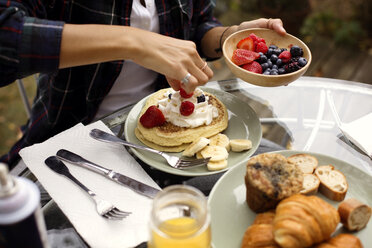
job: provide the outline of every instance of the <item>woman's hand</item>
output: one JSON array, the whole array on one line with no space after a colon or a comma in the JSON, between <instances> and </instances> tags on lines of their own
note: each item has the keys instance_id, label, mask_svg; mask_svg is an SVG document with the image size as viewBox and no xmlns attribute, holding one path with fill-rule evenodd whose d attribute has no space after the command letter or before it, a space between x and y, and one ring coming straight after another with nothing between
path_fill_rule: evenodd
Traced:
<instances>
[{"instance_id":1,"label":"woman's hand","mask_svg":"<svg viewBox=\"0 0 372 248\"><path fill-rule=\"evenodd\" d=\"M135 30L134 38L138 37L135 50L136 51L131 59L138 64L149 69L156 71L166 76L168 82L173 89L178 90L182 87L188 93L193 92L195 88L208 82L213 77L213 71L209 68L207 64L200 56L197 51L195 43L190 41L178 39L150 32L139 30Z\"/></svg>"},{"instance_id":2,"label":"woman's hand","mask_svg":"<svg viewBox=\"0 0 372 248\"><path fill-rule=\"evenodd\" d=\"M244 29L253 28L266 28L271 29L275 31L281 35L285 35L286 33L285 29L284 29L282 20L280 19L271 19L261 18L255 20L243 22L239 25L238 24L237 31L239 31Z\"/></svg>"}]
</instances>

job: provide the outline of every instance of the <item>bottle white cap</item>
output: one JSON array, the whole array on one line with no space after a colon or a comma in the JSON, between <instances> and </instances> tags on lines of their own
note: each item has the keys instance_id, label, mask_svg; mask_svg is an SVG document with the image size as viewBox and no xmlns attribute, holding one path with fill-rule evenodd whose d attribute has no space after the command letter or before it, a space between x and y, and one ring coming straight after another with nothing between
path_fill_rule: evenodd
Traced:
<instances>
[{"instance_id":1,"label":"bottle white cap","mask_svg":"<svg viewBox=\"0 0 372 248\"><path fill-rule=\"evenodd\" d=\"M18 185L16 181L9 173L7 165L3 163L0 163L0 198L7 197L13 195L18 189Z\"/></svg>"}]
</instances>

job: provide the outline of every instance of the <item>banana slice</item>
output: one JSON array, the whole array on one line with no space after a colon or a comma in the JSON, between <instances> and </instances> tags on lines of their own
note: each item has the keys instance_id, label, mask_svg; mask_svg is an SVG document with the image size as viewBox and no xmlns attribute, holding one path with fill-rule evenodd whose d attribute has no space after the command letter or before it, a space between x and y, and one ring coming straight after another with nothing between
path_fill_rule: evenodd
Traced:
<instances>
[{"instance_id":1,"label":"banana slice","mask_svg":"<svg viewBox=\"0 0 372 248\"><path fill-rule=\"evenodd\" d=\"M210 140L210 141L209 145L213 145L220 146L226 148L227 151L230 151L230 142L229 137L224 134L220 133L218 134L213 136L209 138Z\"/></svg>"},{"instance_id":2,"label":"banana slice","mask_svg":"<svg viewBox=\"0 0 372 248\"><path fill-rule=\"evenodd\" d=\"M208 170L214 171L219 170L225 169L227 167L227 163L228 164L226 159L218 161L209 161L207 165Z\"/></svg>"},{"instance_id":3,"label":"banana slice","mask_svg":"<svg viewBox=\"0 0 372 248\"><path fill-rule=\"evenodd\" d=\"M196 153L201 150L209 144L210 140L204 137L200 137L200 138L191 143L188 147L184 150L182 155L185 156L191 157L195 155L195 153Z\"/></svg>"},{"instance_id":4,"label":"banana slice","mask_svg":"<svg viewBox=\"0 0 372 248\"><path fill-rule=\"evenodd\" d=\"M223 147L219 146L207 146L201 151L201 155L205 158L210 157L210 161L215 161L224 160L228 158L228 154L227 150Z\"/></svg>"},{"instance_id":5,"label":"banana slice","mask_svg":"<svg viewBox=\"0 0 372 248\"><path fill-rule=\"evenodd\" d=\"M240 152L246 150L248 150L252 148L252 142L250 140L246 139L234 139L230 140L230 146L232 151L235 152Z\"/></svg>"},{"instance_id":6,"label":"banana slice","mask_svg":"<svg viewBox=\"0 0 372 248\"><path fill-rule=\"evenodd\" d=\"M201 151L198 151L196 154L196 158L199 159L203 159L203 156L201 155Z\"/></svg>"}]
</instances>

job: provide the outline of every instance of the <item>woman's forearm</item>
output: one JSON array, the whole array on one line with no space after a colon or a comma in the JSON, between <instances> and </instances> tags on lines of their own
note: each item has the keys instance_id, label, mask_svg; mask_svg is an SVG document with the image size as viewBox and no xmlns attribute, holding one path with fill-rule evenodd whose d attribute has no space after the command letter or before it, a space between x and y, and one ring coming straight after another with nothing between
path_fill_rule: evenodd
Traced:
<instances>
[{"instance_id":1,"label":"woman's forearm","mask_svg":"<svg viewBox=\"0 0 372 248\"><path fill-rule=\"evenodd\" d=\"M84 65L110 61L127 59L132 58L135 53L136 47L131 40L136 32L133 28L125 26L97 25L92 24L84 25L65 24L62 34L60 58L60 63L59 67L63 68Z\"/></svg>"},{"instance_id":2,"label":"woman's forearm","mask_svg":"<svg viewBox=\"0 0 372 248\"><path fill-rule=\"evenodd\" d=\"M210 58L217 58L222 56L222 46L225 39L231 34L237 31L238 26L234 25L236 26L222 27L216 27L209 30L204 36L202 40L201 46L202 50L205 55L206 56Z\"/></svg>"}]
</instances>

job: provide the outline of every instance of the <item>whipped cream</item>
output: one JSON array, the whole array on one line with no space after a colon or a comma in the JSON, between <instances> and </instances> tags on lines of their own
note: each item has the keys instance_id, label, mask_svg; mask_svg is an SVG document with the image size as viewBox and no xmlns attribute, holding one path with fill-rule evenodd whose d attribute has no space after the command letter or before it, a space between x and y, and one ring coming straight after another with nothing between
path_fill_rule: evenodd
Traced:
<instances>
[{"instance_id":1,"label":"whipped cream","mask_svg":"<svg viewBox=\"0 0 372 248\"><path fill-rule=\"evenodd\" d=\"M217 108L211 104L208 104L209 97L200 89L196 88L192 97L188 98L182 98L179 92L172 89L168 90L164 95L164 98L158 101L158 107L162 112L166 120L177 126L194 128L203 125L208 125L212 122L213 118L217 118L219 114ZM195 107L193 113L188 116L184 116L180 114L180 108L182 101L189 101L193 103ZM197 96L205 95L205 101L198 103L197 100ZM168 96L171 94L171 97Z\"/></svg>"}]
</instances>

